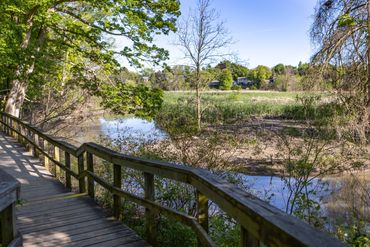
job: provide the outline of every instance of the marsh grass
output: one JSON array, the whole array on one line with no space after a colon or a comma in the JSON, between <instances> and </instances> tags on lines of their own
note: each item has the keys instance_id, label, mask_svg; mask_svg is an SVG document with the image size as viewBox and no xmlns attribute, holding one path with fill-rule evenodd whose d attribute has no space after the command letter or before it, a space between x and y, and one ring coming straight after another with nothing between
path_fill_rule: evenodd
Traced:
<instances>
[{"instance_id":1,"label":"marsh grass","mask_svg":"<svg viewBox=\"0 0 370 247\"><path fill-rule=\"evenodd\" d=\"M318 93L296 92L251 91L218 93L212 92L205 92L202 97L203 103L203 109L202 114L203 122L208 123L232 123L254 117L267 117L300 120L314 119L318 116L322 116L323 118L332 116L336 110L335 106L330 103L322 103L313 105L309 108L305 107L299 99L304 96L315 95L319 95ZM162 109L162 113L173 112L181 104L183 112L194 113L194 97L193 93L187 92L166 92Z\"/></svg>"}]
</instances>

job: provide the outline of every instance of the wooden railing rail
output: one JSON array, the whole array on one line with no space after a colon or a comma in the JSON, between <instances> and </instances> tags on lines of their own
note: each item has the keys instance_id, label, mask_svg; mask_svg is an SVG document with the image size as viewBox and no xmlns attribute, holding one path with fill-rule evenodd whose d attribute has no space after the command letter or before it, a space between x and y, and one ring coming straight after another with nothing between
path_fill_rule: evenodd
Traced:
<instances>
[{"instance_id":1,"label":"wooden railing rail","mask_svg":"<svg viewBox=\"0 0 370 247\"><path fill-rule=\"evenodd\" d=\"M65 173L67 188L71 189L71 176L78 181L80 193L87 192L89 196L95 197L95 183L100 185L113 194L113 215L118 218L121 212L121 197L145 207L145 215L147 240L152 244L156 245L156 215L161 214L181 222L192 228L196 235L200 246L216 246L208 234L208 208L209 200L213 201L224 211L238 222L241 226L241 246L257 247L262 246L310 246L314 247L321 246L344 246L341 242L313 228L309 225L292 216L288 215L265 202L227 182L217 178L208 171L203 169L177 165L134 157L119 153L95 143L84 143L78 148L72 145L44 133L35 127L28 124L15 117L5 113L1 113L1 121L2 130L33 150L35 155L42 154L45 160L45 165L51 162ZM170 179L188 184L195 188L197 197L197 217L193 217L164 206L155 201L154 180L155 176ZM122 190L121 174L122 167L130 168L143 173L144 179L144 197L140 197ZM113 168L113 184L109 183L94 173L94 157L98 157L112 164ZM71 168L71 155L78 159L78 173L74 172ZM50 145L54 151L53 156L45 147ZM64 162L60 162L60 152L64 152ZM39 143L43 140L43 144Z\"/></svg>"}]
</instances>

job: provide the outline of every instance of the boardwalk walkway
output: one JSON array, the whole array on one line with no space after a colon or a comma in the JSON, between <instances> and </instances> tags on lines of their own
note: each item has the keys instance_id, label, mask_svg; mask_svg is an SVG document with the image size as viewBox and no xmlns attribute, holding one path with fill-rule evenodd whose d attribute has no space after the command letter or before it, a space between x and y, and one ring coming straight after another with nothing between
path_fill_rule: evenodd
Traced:
<instances>
[{"instance_id":1,"label":"boardwalk walkway","mask_svg":"<svg viewBox=\"0 0 370 247\"><path fill-rule=\"evenodd\" d=\"M74 246L78 247L89 246L97 246L101 247L110 246L125 246L129 247L140 246L149 246L146 242L139 238L131 229L112 218L106 217L102 209L97 206L94 201L84 194L77 194L66 190L62 184L58 181L45 169L40 161L32 156L12 138L0 133L0 169L4 170L17 179L21 184L21 200L23 204L17 208L17 225L23 237L23 243L24 247L39 246Z\"/></svg>"}]
</instances>

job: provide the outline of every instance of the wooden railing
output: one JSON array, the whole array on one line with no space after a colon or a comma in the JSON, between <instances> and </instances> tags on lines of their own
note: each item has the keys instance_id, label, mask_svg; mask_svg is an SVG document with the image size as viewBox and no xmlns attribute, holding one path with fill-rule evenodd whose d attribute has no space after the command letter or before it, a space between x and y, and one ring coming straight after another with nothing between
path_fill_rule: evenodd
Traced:
<instances>
[{"instance_id":1,"label":"wooden railing","mask_svg":"<svg viewBox=\"0 0 370 247\"><path fill-rule=\"evenodd\" d=\"M196 235L200 246L216 246L208 234L208 210L209 200L211 200L230 216L236 220L241 226L241 246L257 247L262 246L310 246L314 247L333 246L342 246L343 244L338 240L328 236L296 218L286 214L254 196L243 191L235 186L216 177L206 170L133 157L113 151L95 143L85 143L78 148L72 145L43 133L36 128L6 113L1 113L1 124L4 132L17 138L19 142L29 147L35 153L41 153L44 157L46 167L52 162L65 173L65 184L68 189L72 189L71 178L77 179L80 193L87 192L90 197L95 198L95 183L100 185L113 194L113 213L115 217L119 217L121 209L121 197L145 207L146 234L148 243L156 245L156 215L160 214L179 221L192 228ZM167 178L193 186L197 193L197 216L193 217L160 204L155 199L154 177ZM144 181L144 197L140 197L122 190L121 177L122 167L130 168L143 173ZM113 168L113 184L109 183L94 173L94 157L98 157L112 164ZM78 159L78 172L74 172L71 168L71 155ZM52 156L48 151L48 144L55 150ZM64 163L60 161L60 151L64 152Z\"/></svg>"},{"instance_id":2,"label":"wooden railing","mask_svg":"<svg viewBox=\"0 0 370 247\"><path fill-rule=\"evenodd\" d=\"M9 247L15 247L22 246L22 241L21 237L18 232L16 227L15 216L15 205L17 201L19 194L20 186L19 182L8 174L1 170L0 171L0 246Z\"/></svg>"}]
</instances>

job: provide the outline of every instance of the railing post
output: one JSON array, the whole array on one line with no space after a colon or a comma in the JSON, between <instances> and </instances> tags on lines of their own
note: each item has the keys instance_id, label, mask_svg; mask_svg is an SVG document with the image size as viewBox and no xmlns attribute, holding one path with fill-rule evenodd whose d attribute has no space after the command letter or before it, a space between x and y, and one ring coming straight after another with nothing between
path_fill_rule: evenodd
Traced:
<instances>
[{"instance_id":1,"label":"railing post","mask_svg":"<svg viewBox=\"0 0 370 247\"><path fill-rule=\"evenodd\" d=\"M5 128L4 121L5 117L2 113L1 118L2 122L1 123L1 128L2 132L6 133L5 132Z\"/></svg>"},{"instance_id":2,"label":"railing post","mask_svg":"<svg viewBox=\"0 0 370 247\"><path fill-rule=\"evenodd\" d=\"M209 204L208 198L203 194L199 191L197 189L196 193L197 199L197 219L199 223L203 228L206 232L208 232L209 220L208 208Z\"/></svg>"},{"instance_id":3,"label":"railing post","mask_svg":"<svg viewBox=\"0 0 370 247\"><path fill-rule=\"evenodd\" d=\"M32 153L32 147L31 143L28 142L28 140L25 141L27 142L26 147L27 151ZM26 128L26 135L29 140L32 140L31 136L31 132L30 129Z\"/></svg>"},{"instance_id":4,"label":"railing post","mask_svg":"<svg viewBox=\"0 0 370 247\"><path fill-rule=\"evenodd\" d=\"M121 189L122 185L122 169L120 165L114 164L113 167L113 175L114 179L113 184L114 186ZM113 213L114 217L118 219L120 218L121 208L121 197L117 195L113 195Z\"/></svg>"},{"instance_id":5,"label":"railing post","mask_svg":"<svg viewBox=\"0 0 370 247\"><path fill-rule=\"evenodd\" d=\"M198 222L203 228L206 232L208 232L209 222L209 213L208 208L209 210L209 201L207 197L199 191L197 189L196 194L197 210L196 214ZM202 245L199 239L198 240L198 246L201 247Z\"/></svg>"},{"instance_id":6,"label":"railing post","mask_svg":"<svg viewBox=\"0 0 370 247\"><path fill-rule=\"evenodd\" d=\"M36 133L32 133L34 134L34 141L35 145L33 147L33 155L36 157L38 157L37 147L35 146L39 145L39 137Z\"/></svg>"},{"instance_id":7,"label":"railing post","mask_svg":"<svg viewBox=\"0 0 370 247\"><path fill-rule=\"evenodd\" d=\"M12 128L13 128L13 121L14 120L10 119L10 126L9 124L10 128L10 136L14 137L12 136L14 136L14 132Z\"/></svg>"},{"instance_id":8,"label":"railing post","mask_svg":"<svg viewBox=\"0 0 370 247\"><path fill-rule=\"evenodd\" d=\"M44 157L44 165L47 170L50 171L50 164L49 159L45 154ZM48 142L45 138L43 141L43 149L47 154L48 152L48 148L49 150L48 143Z\"/></svg>"},{"instance_id":9,"label":"railing post","mask_svg":"<svg viewBox=\"0 0 370 247\"><path fill-rule=\"evenodd\" d=\"M69 171L66 171L66 185L67 189L71 191L72 190L71 177L71 173L70 175ZM70 155L69 153L65 151L64 153L65 155L65 164L66 168L70 169L71 167L71 162Z\"/></svg>"},{"instance_id":10,"label":"railing post","mask_svg":"<svg viewBox=\"0 0 370 247\"><path fill-rule=\"evenodd\" d=\"M15 138L15 140L16 138L19 144L20 142L20 135L16 132L18 131L19 133L19 125L17 121L14 121L14 126L15 132L14 130Z\"/></svg>"},{"instance_id":11,"label":"railing post","mask_svg":"<svg viewBox=\"0 0 370 247\"><path fill-rule=\"evenodd\" d=\"M90 176L90 174L89 173L87 177L88 185L88 195L93 198L94 198L94 178ZM88 152L86 153L87 159L87 169L90 173L94 173L93 160L93 154Z\"/></svg>"},{"instance_id":12,"label":"railing post","mask_svg":"<svg viewBox=\"0 0 370 247\"><path fill-rule=\"evenodd\" d=\"M240 234L241 238L240 243L240 247L259 247L259 241L255 238L242 226L240 226L241 228L241 232Z\"/></svg>"},{"instance_id":13,"label":"railing post","mask_svg":"<svg viewBox=\"0 0 370 247\"><path fill-rule=\"evenodd\" d=\"M145 209L145 218L146 234L147 240L152 246L156 246L156 237L157 233L156 229L155 214L152 209L146 208ZM155 200L154 179L154 175L149 173L144 173L144 198L148 200L153 201Z\"/></svg>"},{"instance_id":14,"label":"railing post","mask_svg":"<svg viewBox=\"0 0 370 247\"><path fill-rule=\"evenodd\" d=\"M18 140L21 145L24 145L24 139L22 135L23 135L23 125L18 123L18 130L20 134L18 134Z\"/></svg>"},{"instance_id":15,"label":"railing post","mask_svg":"<svg viewBox=\"0 0 370 247\"><path fill-rule=\"evenodd\" d=\"M82 174L84 171L84 153L81 153L78 157L78 168L79 176L82 176ZM79 178L79 192L81 193L85 193L86 191L85 177L84 176Z\"/></svg>"},{"instance_id":16,"label":"railing post","mask_svg":"<svg viewBox=\"0 0 370 247\"><path fill-rule=\"evenodd\" d=\"M16 232L15 231L15 208L14 203L5 208L1 213L0 211L0 220L1 230L1 234L2 240L1 238L1 243L3 246L7 246L15 237Z\"/></svg>"},{"instance_id":17,"label":"railing post","mask_svg":"<svg viewBox=\"0 0 370 247\"><path fill-rule=\"evenodd\" d=\"M11 136L11 120L12 119L8 118L8 135Z\"/></svg>"},{"instance_id":18,"label":"railing post","mask_svg":"<svg viewBox=\"0 0 370 247\"><path fill-rule=\"evenodd\" d=\"M10 135L10 118L6 117L6 124L7 122L6 133L9 137Z\"/></svg>"},{"instance_id":19,"label":"railing post","mask_svg":"<svg viewBox=\"0 0 370 247\"><path fill-rule=\"evenodd\" d=\"M1 125L1 131L4 132L4 123L3 125L4 120L4 116L5 115L1 114L1 122L0 127Z\"/></svg>"},{"instance_id":20,"label":"railing post","mask_svg":"<svg viewBox=\"0 0 370 247\"><path fill-rule=\"evenodd\" d=\"M17 134L15 130L16 130L16 121L12 120L13 135L12 135L16 140L17 138Z\"/></svg>"},{"instance_id":21,"label":"railing post","mask_svg":"<svg viewBox=\"0 0 370 247\"><path fill-rule=\"evenodd\" d=\"M54 145L54 160L60 162L60 151L59 147ZM56 177L61 175L59 174L61 173L59 165L55 164L55 175Z\"/></svg>"}]
</instances>

